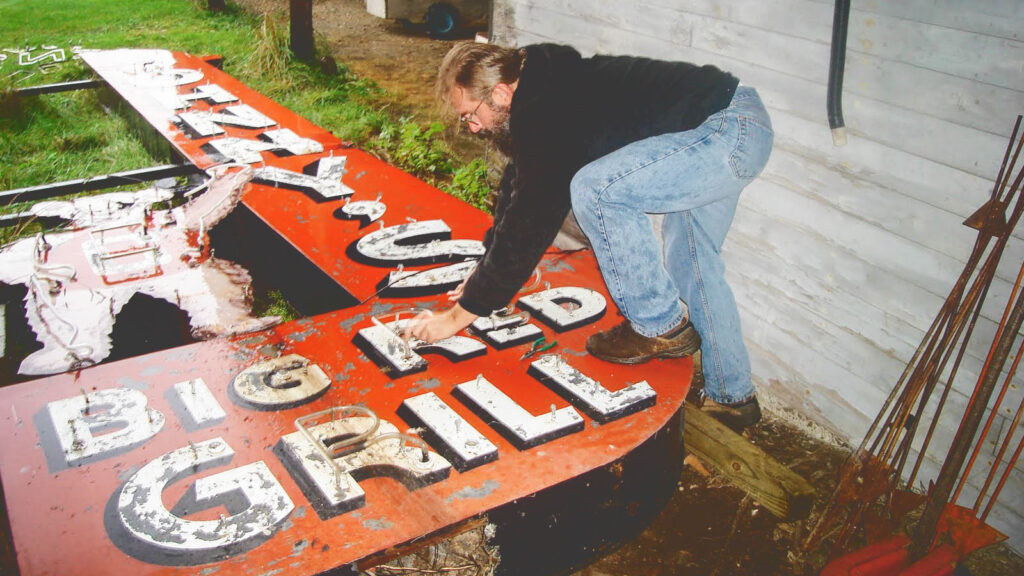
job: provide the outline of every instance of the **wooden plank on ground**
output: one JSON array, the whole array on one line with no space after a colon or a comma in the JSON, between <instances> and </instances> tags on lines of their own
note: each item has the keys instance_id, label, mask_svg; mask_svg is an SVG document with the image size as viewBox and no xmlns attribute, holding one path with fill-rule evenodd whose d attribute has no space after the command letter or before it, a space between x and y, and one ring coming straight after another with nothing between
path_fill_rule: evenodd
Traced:
<instances>
[{"instance_id":1,"label":"wooden plank on ground","mask_svg":"<svg viewBox=\"0 0 1024 576\"><path fill-rule=\"evenodd\" d=\"M787 468L741 436L691 404L686 402L684 441L687 450L713 466L730 482L744 490L771 512L783 520L791 521L806 517L810 511L814 495L814 489L807 481Z\"/></svg>"}]
</instances>

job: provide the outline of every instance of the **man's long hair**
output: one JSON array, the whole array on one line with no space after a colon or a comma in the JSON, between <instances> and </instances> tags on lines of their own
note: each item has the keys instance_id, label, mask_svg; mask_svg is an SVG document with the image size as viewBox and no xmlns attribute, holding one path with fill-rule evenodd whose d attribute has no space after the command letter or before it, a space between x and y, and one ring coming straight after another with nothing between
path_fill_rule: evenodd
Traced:
<instances>
[{"instance_id":1,"label":"man's long hair","mask_svg":"<svg viewBox=\"0 0 1024 576\"><path fill-rule=\"evenodd\" d=\"M511 84L518 80L525 58L525 50L467 41L456 44L446 55L439 68L435 91L439 103L444 113L451 114L451 93L456 86L466 89L466 95L476 100L486 100L492 89L499 83Z\"/></svg>"}]
</instances>

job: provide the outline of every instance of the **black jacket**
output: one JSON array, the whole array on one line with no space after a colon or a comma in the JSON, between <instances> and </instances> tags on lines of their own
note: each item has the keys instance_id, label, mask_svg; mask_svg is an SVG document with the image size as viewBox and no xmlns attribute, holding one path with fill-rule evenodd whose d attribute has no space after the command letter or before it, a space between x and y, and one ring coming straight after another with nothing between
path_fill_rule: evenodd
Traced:
<instances>
[{"instance_id":1,"label":"black jacket","mask_svg":"<svg viewBox=\"0 0 1024 576\"><path fill-rule=\"evenodd\" d=\"M459 305L480 317L507 305L530 275L555 237L570 208L570 182L574 174L586 164L628 144L656 135L688 130L699 126L707 117L729 105L739 80L715 67L631 57L597 56L585 59L572 47L544 44L526 47L527 56L511 105L510 128L512 143L510 158L500 185L493 226L484 237L486 252L466 285Z\"/></svg>"}]
</instances>

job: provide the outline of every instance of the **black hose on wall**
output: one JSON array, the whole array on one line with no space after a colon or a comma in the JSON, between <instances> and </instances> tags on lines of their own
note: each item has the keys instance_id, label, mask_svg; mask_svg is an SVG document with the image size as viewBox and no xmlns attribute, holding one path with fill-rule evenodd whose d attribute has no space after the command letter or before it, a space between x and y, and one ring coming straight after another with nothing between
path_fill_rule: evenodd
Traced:
<instances>
[{"instance_id":1,"label":"black hose on wall","mask_svg":"<svg viewBox=\"0 0 1024 576\"><path fill-rule=\"evenodd\" d=\"M850 0L836 0L834 14L827 96L827 106L829 125L832 131L833 141L836 146L842 146L846 144L846 133L842 110L842 90L850 6Z\"/></svg>"}]
</instances>

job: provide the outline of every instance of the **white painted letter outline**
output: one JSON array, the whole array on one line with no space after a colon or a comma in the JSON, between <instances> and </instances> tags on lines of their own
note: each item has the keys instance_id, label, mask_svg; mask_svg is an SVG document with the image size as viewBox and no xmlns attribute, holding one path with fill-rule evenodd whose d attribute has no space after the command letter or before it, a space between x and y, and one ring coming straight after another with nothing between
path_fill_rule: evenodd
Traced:
<instances>
[{"instance_id":1,"label":"white painted letter outline","mask_svg":"<svg viewBox=\"0 0 1024 576\"><path fill-rule=\"evenodd\" d=\"M277 410L293 407L312 401L325 393L331 384L330 379L320 367L299 355L292 354L254 364L241 372L232 380L232 390L245 405L262 410Z\"/></svg>"},{"instance_id":2,"label":"white painted letter outline","mask_svg":"<svg viewBox=\"0 0 1024 576\"><path fill-rule=\"evenodd\" d=\"M164 426L165 418L161 412L146 407L148 400L142 392L125 388L118 388L98 391L48 403L46 409L57 435L67 466L78 466L97 459L107 457L134 448L152 438Z\"/></svg>"},{"instance_id":3,"label":"white painted letter outline","mask_svg":"<svg viewBox=\"0 0 1024 576\"><path fill-rule=\"evenodd\" d=\"M283 436L277 446L283 461L295 478L302 480L305 484L300 483L317 512L325 519L365 505L366 494L357 481L372 476L388 476L400 481L410 490L437 482L450 476L451 465L438 454L427 451L425 461L422 449L404 444L394 425L382 420L374 431L374 417L356 416L333 420L308 428L308 432L325 446L319 448L312 444L307 436L300 431ZM323 448L330 452L330 445L340 440L371 432L361 444L360 448L333 458L333 462L326 462Z\"/></svg>"},{"instance_id":4,"label":"white painted letter outline","mask_svg":"<svg viewBox=\"0 0 1024 576\"><path fill-rule=\"evenodd\" d=\"M485 251L482 242L475 240L450 240L451 228L442 220L430 220L393 226L369 233L358 240L356 250L359 255L375 264L388 265L399 263L410 265L452 260L458 257L481 257Z\"/></svg>"},{"instance_id":5,"label":"white painted letter outline","mask_svg":"<svg viewBox=\"0 0 1024 576\"><path fill-rule=\"evenodd\" d=\"M454 464L457 469L461 472L498 459L498 448L467 421L458 414L433 392L429 392L404 400L399 410L400 414L408 414L407 421L413 425L426 427L427 431L423 435L426 440Z\"/></svg>"},{"instance_id":6,"label":"white painted letter outline","mask_svg":"<svg viewBox=\"0 0 1024 576\"><path fill-rule=\"evenodd\" d=\"M203 148L210 147L214 151L224 157L226 162L234 162L246 164L260 163L264 160L260 152L265 151L285 150L295 156L323 152L323 147L317 141L299 136L289 129L280 129L263 132L259 136L260 140L228 137L212 140L204 144Z\"/></svg>"},{"instance_id":7,"label":"white painted letter outline","mask_svg":"<svg viewBox=\"0 0 1024 576\"><path fill-rule=\"evenodd\" d=\"M453 336L431 344L411 337L407 343L399 335L409 319L401 319L386 324L382 323L360 329L354 339L355 343L379 366L386 369L394 376L402 376L425 370L429 363L416 352L437 352L456 362L475 357L486 353L486 346L475 339L463 336Z\"/></svg>"},{"instance_id":8,"label":"white painted letter outline","mask_svg":"<svg viewBox=\"0 0 1024 576\"><path fill-rule=\"evenodd\" d=\"M533 312L537 318L557 331L561 332L579 327L596 321L602 317L606 309L606 301L603 295L593 290L587 288L570 286L549 289L520 298L518 302L519 306ZM569 309L560 305L567 302L575 308Z\"/></svg>"},{"instance_id":9,"label":"white painted letter outline","mask_svg":"<svg viewBox=\"0 0 1024 576\"><path fill-rule=\"evenodd\" d=\"M214 425L221 422L226 418L226 414L221 406L209 389L202 378L176 383L173 388L173 393L185 412L183 422L188 427L195 429Z\"/></svg>"},{"instance_id":10,"label":"white painted letter outline","mask_svg":"<svg viewBox=\"0 0 1024 576\"><path fill-rule=\"evenodd\" d=\"M275 126L277 122L244 103L232 106L227 106L221 112L199 111L182 112L178 116L183 124L188 127L191 132L199 137L206 137L224 133L224 129L217 125L222 124L254 129Z\"/></svg>"},{"instance_id":11,"label":"white painted letter outline","mask_svg":"<svg viewBox=\"0 0 1024 576\"><path fill-rule=\"evenodd\" d=\"M583 429L584 423L582 416L572 407L566 407L536 416L529 413L507 395L480 375L476 379L456 386L453 393L489 421L494 421L494 427L519 449L530 448Z\"/></svg>"},{"instance_id":12,"label":"white painted letter outline","mask_svg":"<svg viewBox=\"0 0 1024 576\"><path fill-rule=\"evenodd\" d=\"M502 349L533 341L542 336L542 332L540 328L528 322L530 316L523 312L508 314L498 311L487 317L479 317L470 325L470 331L479 335L491 345L497 349Z\"/></svg>"},{"instance_id":13,"label":"white painted letter outline","mask_svg":"<svg viewBox=\"0 0 1024 576\"><path fill-rule=\"evenodd\" d=\"M169 484L203 469L228 463L235 453L220 437L178 449L146 464L128 480L117 499L117 513L122 526L131 537L158 554L173 554L177 558L186 558L191 565L207 562L210 554L233 555L261 544L278 529L294 508L294 504L263 461L259 461L196 480L193 486L195 504L205 509L229 500L230 508L245 508L218 520L187 520L167 510L162 501L162 493Z\"/></svg>"},{"instance_id":14,"label":"white painted letter outline","mask_svg":"<svg viewBox=\"0 0 1024 576\"><path fill-rule=\"evenodd\" d=\"M252 180L273 186L306 192L312 192L318 194L321 200L331 200L352 195L354 191L340 181L344 173L345 157L324 157L310 166L316 166L318 171L315 175L301 173L274 167L262 167L256 170Z\"/></svg>"},{"instance_id":15,"label":"white painted letter outline","mask_svg":"<svg viewBox=\"0 0 1024 576\"><path fill-rule=\"evenodd\" d=\"M656 391L645 381L638 382L615 392L610 391L598 382L588 377L571 366L556 354L548 354L531 363L529 372L557 392L569 397L570 401L594 419L602 423L614 420L652 406L656 401Z\"/></svg>"}]
</instances>

